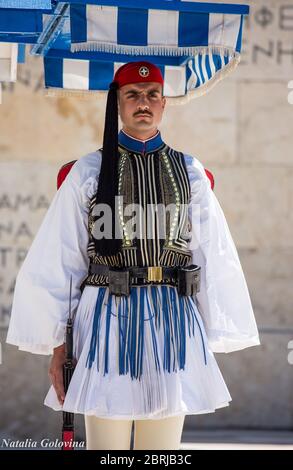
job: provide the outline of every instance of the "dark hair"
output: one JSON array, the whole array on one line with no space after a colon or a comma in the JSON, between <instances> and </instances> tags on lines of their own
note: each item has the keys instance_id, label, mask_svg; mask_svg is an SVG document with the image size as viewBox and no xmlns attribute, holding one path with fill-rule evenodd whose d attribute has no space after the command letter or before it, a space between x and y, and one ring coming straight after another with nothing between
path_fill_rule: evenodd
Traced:
<instances>
[{"instance_id":1,"label":"dark hair","mask_svg":"<svg viewBox=\"0 0 293 470\"><path fill-rule=\"evenodd\" d=\"M113 80L109 87L107 100L105 122L102 153L102 159L98 185L96 196L96 204L104 204L111 208L112 214L112 231L110 239L103 238L95 240L95 244L96 252L104 256L109 256L117 254L121 248L122 242L121 238L115 239L115 225L119 230L118 215L115 210L115 196L118 195L118 110L117 95L118 83Z\"/></svg>"}]
</instances>

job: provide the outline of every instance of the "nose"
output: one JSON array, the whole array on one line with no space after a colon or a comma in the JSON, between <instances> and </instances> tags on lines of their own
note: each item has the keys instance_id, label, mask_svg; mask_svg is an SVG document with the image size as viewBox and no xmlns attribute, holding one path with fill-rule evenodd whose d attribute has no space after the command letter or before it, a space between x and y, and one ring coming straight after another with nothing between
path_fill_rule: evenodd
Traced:
<instances>
[{"instance_id":1,"label":"nose","mask_svg":"<svg viewBox=\"0 0 293 470\"><path fill-rule=\"evenodd\" d=\"M142 92L139 96L138 105L139 109L141 107L145 107L147 106L148 108L148 101L146 95L143 93Z\"/></svg>"}]
</instances>

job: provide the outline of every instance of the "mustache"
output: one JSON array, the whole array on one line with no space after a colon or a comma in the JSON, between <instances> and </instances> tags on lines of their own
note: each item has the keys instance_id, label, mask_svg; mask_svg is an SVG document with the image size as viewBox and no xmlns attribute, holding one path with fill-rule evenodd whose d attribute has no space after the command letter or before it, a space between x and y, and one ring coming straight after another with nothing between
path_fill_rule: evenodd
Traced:
<instances>
[{"instance_id":1,"label":"mustache","mask_svg":"<svg viewBox=\"0 0 293 470\"><path fill-rule=\"evenodd\" d=\"M148 111L138 111L132 116L141 115L147 115L152 116L152 113Z\"/></svg>"}]
</instances>

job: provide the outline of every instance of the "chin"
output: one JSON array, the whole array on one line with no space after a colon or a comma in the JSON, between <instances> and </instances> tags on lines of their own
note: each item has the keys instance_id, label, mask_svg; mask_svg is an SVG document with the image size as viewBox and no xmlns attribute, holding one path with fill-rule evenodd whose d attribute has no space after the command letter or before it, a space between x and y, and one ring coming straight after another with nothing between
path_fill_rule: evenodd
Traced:
<instances>
[{"instance_id":1,"label":"chin","mask_svg":"<svg viewBox=\"0 0 293 470\"><path fill-rule=\"evenodd\" d=\"M147 129L152 128L154 124L151 122L147 120L140 120L142 121L137 121L133 124L137 127L141 127L139 128L143 127Z\"/></svg>"}]
</instances>

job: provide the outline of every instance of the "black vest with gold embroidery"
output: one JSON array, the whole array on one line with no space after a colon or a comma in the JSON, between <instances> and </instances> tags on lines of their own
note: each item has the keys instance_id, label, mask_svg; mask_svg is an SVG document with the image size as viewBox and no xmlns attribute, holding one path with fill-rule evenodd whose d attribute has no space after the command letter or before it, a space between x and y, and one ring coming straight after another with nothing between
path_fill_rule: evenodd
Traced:
<instances>
[{"instance_id":1,"label":"black vest with gold embroidery","mask_svg":"<svg viewBox=\"0 0 293 470\"><path fill-rule=\"evenodd\" d=\"M123 232L122 249L116 256L102 256L95 252L95 247L93 234L95 222L97 218L94 213L96 202L95 194L89 202L89 209L88 230L89 234L88 253L91 263L120 267L145 266L163 266L176 267L190 265L192 256L187 244L190 239L190 226L187 208L190 201L190 185L183 153L174 150L161 141L159 148L148 152L136 152L119 144L119 196L123 196L123 201L119 210L119 219ZM143 210L144 217L142 233L139 237L133 237L127 231L128 225L124 210L126 206L133 203L138 204ZM158 204L162 204L167 207L170 203L176 209L171 212L166 211L164 237L160 238L159 224L160 212L155 210L147 210L147 206L154 208ZM85 285L104 286L109 282L107 276L94 274L89 274L84 282ZM131 285L148 285L150 281L134 278ZM156 284L176 285L176 279L166 279ZM186 210L178 209L183 204ZM151 232L147 231L151 225ZM149 237L149 233L153 234Z\"/></svg>"}]
</instances>

